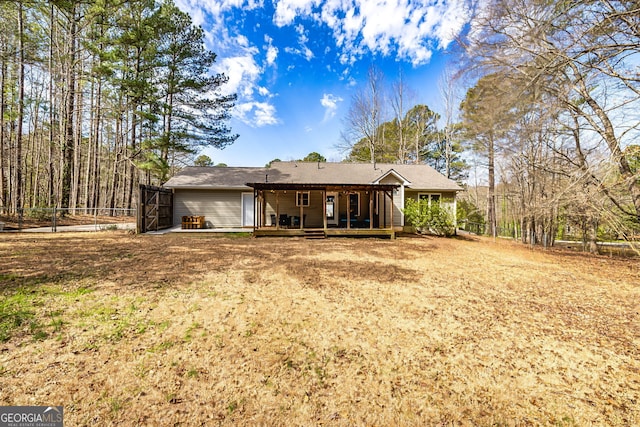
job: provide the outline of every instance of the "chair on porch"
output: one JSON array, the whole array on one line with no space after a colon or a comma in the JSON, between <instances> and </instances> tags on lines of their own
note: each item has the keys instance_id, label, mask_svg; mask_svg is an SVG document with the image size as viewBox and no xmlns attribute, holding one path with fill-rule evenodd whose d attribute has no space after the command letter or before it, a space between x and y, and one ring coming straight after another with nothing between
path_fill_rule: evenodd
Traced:
<instances>
[{"instance_id":1,"label":"chair on porch","mask_svg":"<svg viewBox=\"0 0 640 427\"><path fill-rule=\"evenodd\" d=\"M279 219L279 225L281 226L288 227L290 224L290 219L288 215L286 214L280 214Z\"/></svg>"},{"instance_id":2,"label":"chair on porch","mask_svg":"<svg viewBox=\"0 0 640 427\"><path fill-rule=\"evenodd\" d=\"M295 228L299 228L300 226L300 217L298 216L293 216L292 219L292 223L291 225ZM303 214L303 221L302 225L304 228L306 221L306 214Z\"/></svg>"},{"instance_id":3,"label":"chair on porch","mask_svg":"<svg viewBox=\"0 0 640 427\"><path fill-rule=\"evenodd\" d=\"M276 225L276 214L270 214L271 221L270 225L273 227L277 226Z\"/></svg>"}]
</instances>

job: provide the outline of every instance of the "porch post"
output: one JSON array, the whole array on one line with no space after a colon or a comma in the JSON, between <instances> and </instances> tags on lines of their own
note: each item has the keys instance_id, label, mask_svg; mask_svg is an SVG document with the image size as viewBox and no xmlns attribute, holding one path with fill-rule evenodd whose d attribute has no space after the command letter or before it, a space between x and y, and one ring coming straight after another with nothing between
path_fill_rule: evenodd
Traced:
<instances>
[{"instance_id":1,"label":"porch post","mask_svg":"<svg viewBox=\"0 0 640 427\"><path fill-rule=\"evenodd\" d=\"M383 227L381 228L386 228L386 223L387 219L386 214L386 206L387 192L385 189L383 192Z\"/></svg>"},{"instance_id":2,"label":"porch post","mask_svg":"<svg viewBox=\"0 0 640 427\"><path fill-rule=\"evenodd\" d=\"M322 193L323 203L322 202L323 210L323 225L324 231L326 234L328 224L327 221L327 215L326 206L327 208L326 201L326 189L327 188L323 189L321 193ZM335 211L334 214L335 216Z\"/></svg>"},{"instance_id":3,"label":"porch post","mask_svg":"<svg viewBox=\"0 0 640 427\"><path fill-rule=\"evenodd\" d=\"M348 230L351 228L350 225L350 198L351 194L349 191L346 196L347 212L347 228Z\"/></svg>"},{"instance_id":4,"label":"porch post","mask_svg":"<svg viewBox=\"0 0 640 427\"><path fill-rule=\"evenodd\" d=\"M394 227L394 198L393 200L394 193L393 195L394 190L391 190L390 195L391 193L391 210L390 215L391 225L390 223L392 230Z\"/></svg>"},{"instance_id":5,"label":"porch post","mask_svg":"<svg viewBox=\"0 0 640 427\"><path fill-rule=\"evenodd\" d=\"M373 191L372 189L369 193L369 200L370 224L370 229L373 229L373 205L374 207L373 198Z\"/></svg>"},{"instance_id":6,"label":"porch post","mask_svg":"<svg viewBox=\"0 0 640 427\"><path fill-rule=\"evenodd\" d=\"M259 222L258 209L258 192L254 187L253 190L253 202L254 204L253 209L254 207L253 216L253 231L255 232L257 228Z\"/></svg>"},{"instance_id":7,"label":"porch post","mask_svg":"<svg viewBox=\"0 0 640 427\"><path fill-rule=\"evenodd\" d=\"M265 190L261 190L260 192L260 196L261 216L261 222L260 226L265 228L266 224L266 196Z\"/></svg>"},{"instance_id":8,"label":"porch post","mask_svg":"<svg viewBox=\"0 0 640 427\"><path fill-rule=\"evenodd\" d=\"M302 201L303 203L303 198L302 196L303 192L301 192L300 202L299 217L299 223L300 223L299 227L302 231L303 228L304 208ZM309 202L310 204L311 195L311 191L309 191Z\"/></svg>"},{"instance_id":9,"label":"porch post","mask_svg":"<svg viewBox=\"0 0 640 427\"><path fill-rule=\"evenodd\" d=\"M280 223L279 217L280 219L279 210L279 190L276 190L275 195L276 193L276 230L280 230L280 226L279 221Z\"/></svg>"}]
</instances>

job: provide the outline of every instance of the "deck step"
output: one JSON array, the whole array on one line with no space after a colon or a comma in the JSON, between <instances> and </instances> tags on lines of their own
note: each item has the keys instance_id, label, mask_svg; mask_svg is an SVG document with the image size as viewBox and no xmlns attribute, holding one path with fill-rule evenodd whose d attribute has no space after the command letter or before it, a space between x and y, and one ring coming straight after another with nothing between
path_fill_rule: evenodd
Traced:
<instances>
[{"instance_id":1,"label":"deck step","mask_svg":"<svg viewBox=\"0 0 640 427\"><path fill-rule=\"evenodd\" d=\"M324 239L326 236L324 230L305 230L304 233L306 239Z\"/></svg>"}]
</instances>

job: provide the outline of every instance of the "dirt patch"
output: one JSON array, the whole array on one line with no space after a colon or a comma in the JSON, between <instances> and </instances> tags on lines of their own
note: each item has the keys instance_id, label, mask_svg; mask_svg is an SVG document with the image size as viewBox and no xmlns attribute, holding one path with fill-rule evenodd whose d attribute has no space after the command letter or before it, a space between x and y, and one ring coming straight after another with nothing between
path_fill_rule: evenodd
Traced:
<instances>
[{"instance_id":1,"label":"dirt patch","mask_svg":"<svg viewBox=\"0 0 640 427\"><path fill-rule=\"evenodd\" d=\"M232 239L204 235L136 236L118 232L45 235L3 234L0 243L0 314L5 330L0 347L0 405L65 405L65 421L72 425L108 424L261 425L639 425L640 419L640 273L637 261L533 250L516 244L479 239L400 238L396 240L360 239Z\"/></svg>"}]
</instances>

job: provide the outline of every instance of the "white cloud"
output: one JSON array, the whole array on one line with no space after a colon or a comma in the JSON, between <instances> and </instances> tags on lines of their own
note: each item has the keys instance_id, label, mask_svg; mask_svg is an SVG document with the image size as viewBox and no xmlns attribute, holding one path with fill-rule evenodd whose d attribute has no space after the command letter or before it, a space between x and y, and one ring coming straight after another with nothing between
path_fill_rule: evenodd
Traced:
<instances>
[{"instance_id":1,"label":"white cloud","mask_svg":"<svg viewBox=\"0 0 640 427\"><path fill-rule=\"evenodd\" d=\"M234 117L252 127L260 127L279 123L276 107L266 100L256 100L256 96L268 99L273 97L268 88L259 85L263 70L258 65L254 56L257 52L256 48L246 49L243 56L224 58L217 67L216 71L225 73L229 78L228 83L222 87L224 94L238 93L238 100L232 113Z\"/></svg>"},{"instance_id":2,"label":"white cloud","mask_svg":"<svg viewBox=\"0 0 640 427\"><path fill-rule=\"evenodd\" d=\"M282 27L292 23L296 17L310 14L312 9L312 5L317 2L314 0L281 0L277 1L274 19L275 24Z\"/></svg>"},{"instance_id":3,"label":"white cloud","mask_svg":"<svg viewBox=\"0 0 640 427\"><path fill-rule=\"evenodd\" d=\"M295 25L295 30L298 35L297 41L300 47L285 47L285 52L286 52L292 55L300 56L304 57L307 61L311 61L315 56L313 52L307 45L309 38L307 32L302 24Z\"/></svg>"},{"instance_id":4,"label":"white cloud","mask_svg":"<svg viewBox=\"0 0 640 427\"><path fill-rule=\"evenodd\" d=\"M278 48L274 46L270 45L267 49L267 53L266 58L267 65L272 65L274 64L279 52Z\"/></svg>"},{"instance_id":5,"label":"white cloud","mask_svg":"<svg viewBox=\"0 0 640 427\"><path fill-rule=\"evenodd\" d=\"M222 87L223 93L228 94L236 93L240 96L251 98L256 88L256 84L260 77L262 72L261 68L257 64L253 55L253 50L247 50L243 56L229 57L225 58L215 67L217 72L222 72L226 74L229 79L227 83Z\"/></svg>"},{"instance_id":6,"label":"white cloud","mask_svg":"<svg viewBox=\"0 0 640 427\"><path fill-rule=\"evenodd\" d=\"M213 68L213 72L224 73L228 78L228 82L221 87L221 93L226 94L238 94L238 99L232 113L234 117L250 126L257 127L279 123L276 108L269 101L273 96L267 87L260 85L266 67L274 64L278 55L278 49L272 45L272 40L266 35L265 40L268 46L265 51L258 48L244 34L232 33L234 26L229 24L229 12L233 9L241 9L245 12L258 8L264 7L263 0L223 0L219 1L201 0L176 0L177 6L191 15L196 25L201 25L205 31L205 40L207 48L219 55Z\"/></svg>"},{"instance_id":7,"label":"white cloud","mask_svg":"<svg viewBox=\"0 0 640 427\"><path fill-rule=\"evenodd\" d=\"M471 15L470 0L273 0L275 9L272 22L279 27L291 26L297 37L297 46L284 48L286 52L304 57L308 62L315 57L305 25L323 25L333 36L337 49L333 49L340 63L349 68L367 52L396 56L411 61L415 66L429 61L433 49L446 49L460 32ZM267 87L261 85L266 68L275 65L281 52L270 37L265 35L265 44L259 48L243 34L232 33L240 26L231 21L231 10L240 10L245 14L255 9L265 9L264 0L175 0L178 7L190 14L194 23L204 28L207 47L219 55L214 71L225 73L230 80L222 89L225 94L238 93L236 113L238 118L254 126L262 126L279 123L275 106L269 101L273 96ZM330 119L335 113L339 100L326 93L321 101L325 109L325 120ZM287 70L294 69L294 64L287 64ZM341 76L351 84L351 77Z\"/></svg>"},{"instance_id":8,"label":"white cloud","mask_svg":"<svg viewBox=\"0 0 640 427\"><path fill-rule=\"evenodd\" d=\"M352 64L367 51L389 56L395 52L401 58L410 60L415 66L428 62L434 48L446 49L460 32L471 15L470 0L428 0L424 1L402 0L330 0L320 3L315 0L277 0L274 21L277 26L296 25L297 32L300 19L308 19L324 23L332 32L337 46L343 51L339 57L342 64Z\"/></svg>"},{"instance_id":9,"label":"white cloud","mask_svg":"<svg viewBox=\"0 0 640 427\"><path fill-rule=\"evenodd\" d=\"M325 112L323 122L325 122L332 118L336 115L336 111L339 103L343 101L341 97L330 94L325 93L320 100L321 105L325 108Z\"/></svg>"},{"instance_id":10,"label":"white cloud","mask_svg":"<svg viewBox=\"0 0 640 427\"><path fill-rule=\"evenodd\" d=\"M247 102L236 105L234 115L237 119L252 127L259 127L278 124L280 121L277 117L275 107L271 104L264 102Z\"/></svg>"},{"instance_id":11,"label":"white cloud","mask_svg":"<svg viewBox=\"0 0 640 427\"><path fill-rule=\"evenodd\" d=\"M270 91L266 88L262 86L258 87L258 92L261 96L265 96L266 97L270 96Z\"/></svg>"}]
</instances>

